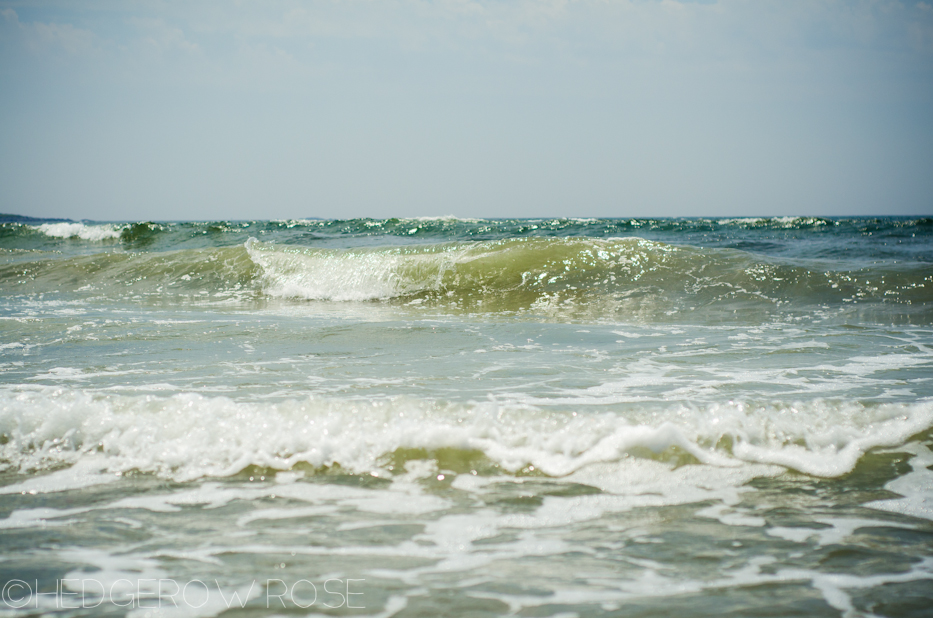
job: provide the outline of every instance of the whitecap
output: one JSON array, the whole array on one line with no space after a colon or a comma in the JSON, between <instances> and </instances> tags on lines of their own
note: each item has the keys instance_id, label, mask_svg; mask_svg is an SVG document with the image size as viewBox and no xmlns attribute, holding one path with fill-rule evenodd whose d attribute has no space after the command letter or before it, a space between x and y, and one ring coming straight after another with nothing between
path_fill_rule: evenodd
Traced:
<instances>
[{"instance_id":1,"label":"whitecap","mask_svg":"<svg viewBox=\"0 0 933 618\"><path fill-rule=\"evenodd\" d=\"M57 238L78 238L89 241L99 241L119 239L122 228L112 224L88 225L81 223L74 223L63 222L61 223L48 223L33 227L38 231L50 237Z\"/></svg>"}]
</instances>

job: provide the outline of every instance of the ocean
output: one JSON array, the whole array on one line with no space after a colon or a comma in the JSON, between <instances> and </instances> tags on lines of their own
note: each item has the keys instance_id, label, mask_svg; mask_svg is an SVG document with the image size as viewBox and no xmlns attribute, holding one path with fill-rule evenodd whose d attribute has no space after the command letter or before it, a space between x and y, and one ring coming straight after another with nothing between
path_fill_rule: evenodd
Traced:
<instances>
[{"instance_id":1,"label":"ocean","mask_svg":"<svg viewBox=\"0 0 933 618\"><path fill-rule=\"evenodd\" d=\"M577 616L931 616L933 609L933 218L462 219L458 218L177 222L80 222L5 216L0 226L0 615L5 616Z\"/></svg>"}]
</instances>

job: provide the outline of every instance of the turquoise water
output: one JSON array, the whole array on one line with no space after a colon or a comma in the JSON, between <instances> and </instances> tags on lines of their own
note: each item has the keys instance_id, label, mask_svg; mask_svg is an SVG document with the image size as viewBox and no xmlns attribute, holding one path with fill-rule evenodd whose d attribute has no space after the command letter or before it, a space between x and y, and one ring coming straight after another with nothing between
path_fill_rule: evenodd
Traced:
<instances>
[{"instance_id":1,"label":"turquoise water","mask_svg":"<svg viewBox=\"0 0 933 618\"><path fill-rule=\"evenodd\" d=\"M933 593L933 218L854 218L462 220L457 218L173 223L40 221L7 217L0 222L0 609L4 615L263 616L268 615L451 616L925 616Z\"/></svg>"}]
</instances>

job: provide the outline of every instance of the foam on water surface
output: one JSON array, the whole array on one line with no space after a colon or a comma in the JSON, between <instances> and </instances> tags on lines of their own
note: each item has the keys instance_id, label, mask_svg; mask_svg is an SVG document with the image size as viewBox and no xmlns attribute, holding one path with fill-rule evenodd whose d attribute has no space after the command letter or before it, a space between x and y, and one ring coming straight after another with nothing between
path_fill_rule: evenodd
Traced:
<instances>
[{"instance_id":1,"label":"foam on water surface","mask_svg":"<svg viewBox=\"0 0 933 618\"><path fill-rule=\"evenodd\" d=\"M556 219L480 220L441 217L408 219L91 223L10 220L0 223L0 585L18 582L0 602L3 614L215 616L226 612L372 616L499 615L746 615L909 616L927 613L933 588L930 503L933 423L933 220L923 218ZM358 587L362 608L331 608L327 581ZM151 599L197 579L185 604L153 608L127 600ZM109 597L79 595L85 582ZM75 598L101 606L64 610Z\"/></svg>"},{"instance_id":2,"label":"foam on water surface","mask_svg":"<svg viewBox=\"0 0 933 618\"><path fill-rule=\"evenodd\" d=\"M97 242L105 240L111 240L120 238L121 227L114 225L88 225L81 223L47 223L36 226L36 230L50 237L57 238L77 238L88 241L93 241Z\"/></svg>"},{"instance_id":3,"label":"foam on water surface","mask_svg":"<svg viewBox=\"0 0 933 618\"><path fill-rule=\"evenodd\" d=\"M641 457L715 467L769 464L830 478L850 472L864 454L873 448L895 446L933 426L933 402L863 405L819 400L790 406L752 406L740 403L694 408L677 405L655 411L650 418L631 418L624 413L580 413L484 404L456 405L404 398L369 402L317 398L269 403L238 402L225 397L179 394L168 397L89 394L76 389L47 388L0 390L0 456L6 469L28 472L88 462L117 475L137 470L180 480L234 475L251 466L287 471L303 464L318 469L337 466L353 473L392 474L397 466L419 453L456 452L464 462L479 455L502 472L536 471L552 477L565 477L592 465L612 463L622 468Z\"/></svg>"}]
</instances>

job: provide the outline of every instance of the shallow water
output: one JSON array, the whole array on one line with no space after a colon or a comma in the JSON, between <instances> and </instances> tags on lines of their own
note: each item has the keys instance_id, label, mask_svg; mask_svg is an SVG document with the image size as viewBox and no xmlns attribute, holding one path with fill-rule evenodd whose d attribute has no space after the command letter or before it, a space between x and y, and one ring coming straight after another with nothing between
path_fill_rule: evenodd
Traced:
<instances>
[{"instance_id":1,"label":"shallow water","mask_svg":"<svg viewBox=\"0 0 933 618\"><path fill-rule=\"evenodd\" d=\"M0 612L14 614L193 616L299 614L394 616L927 615L933 592L933 222L923 218L834 219L482 220L445 219L176 223L0 222Z\"/></svg>"}]
</instances>

